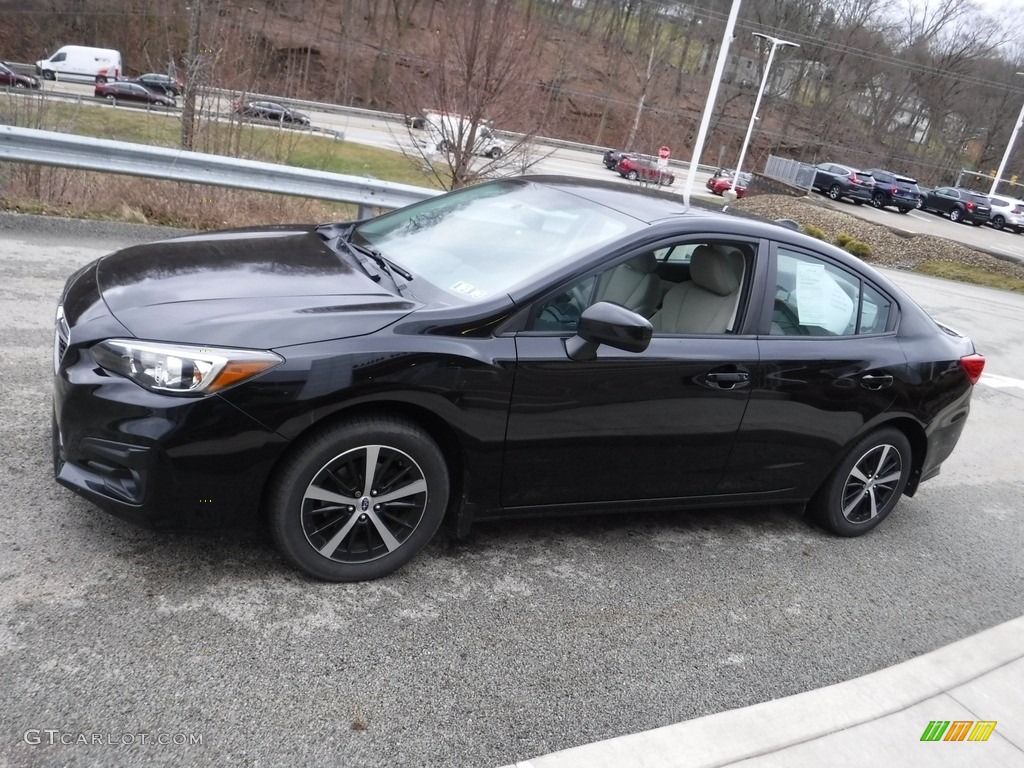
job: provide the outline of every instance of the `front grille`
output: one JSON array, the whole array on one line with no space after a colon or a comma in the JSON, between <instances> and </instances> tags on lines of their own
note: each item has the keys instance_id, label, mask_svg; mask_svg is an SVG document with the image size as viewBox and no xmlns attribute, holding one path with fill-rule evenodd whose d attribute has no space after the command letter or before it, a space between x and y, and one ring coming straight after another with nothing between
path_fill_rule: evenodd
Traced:
<instances>
[{"instance_id":1,"label":"front grille","mask_svg":"<svg viewBox=\"0 0 1024 768\"><path fill-rule=\"evenodd\" d=\"M55 374L59 369L60 364L66 352L68 345L70 333L69 327L64 316L63 307L59 305L56 312L55 327L54 352L54 366Z\"/></svg>"}]
</instances>

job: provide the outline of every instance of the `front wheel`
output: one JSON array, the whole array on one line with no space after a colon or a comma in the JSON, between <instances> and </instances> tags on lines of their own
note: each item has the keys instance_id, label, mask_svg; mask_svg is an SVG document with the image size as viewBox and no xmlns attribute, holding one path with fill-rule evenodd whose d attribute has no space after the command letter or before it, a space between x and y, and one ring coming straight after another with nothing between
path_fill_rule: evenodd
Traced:
<instances>
[{"instance_id":1,"label":"front wheel","mask_svg":"<svg viewBox=\"0 0 1024 768\"><path fill-rule=\"evenodd\" d=\"M850 537L865 534L881 523L897 504L907 483L911 468L911 451L909 442L903 432L891 427L886 427L868 435L858 442L828 478L809 503L809 510L822 526L841 536Z\"/></svg>"},{"instance_id":2,"label":"front wheel","mask_svg":"<svg viewBox=\"0 0 1024 768\"><path fill-rule=\"evenodd\" d=\"M46 80L55 80L55 72L48 70L44 70L42 73L43 78Z\"/></svg>"},{"instance_id":3,"label":"front wheel","mask_svg":"<svg viewBox=\"0 0 1024 768\"><path fill-rule=\"evenodd\" d=\"M438 445L417 426L397 418L382 415L361 417L321 431L286 460L273 481L269 498L271 532L278 547L291 563L313 577L329 581L348 582L376 579L391 573L405 564L429 542L442 522L449 498L449 472Z\"/></svg>"},{"instance_id":4,"label":"front wheel","mask_svg":"<svg viewBox=\"0 0 1024 768\"><path fill-rule=\"evenodd\" d=\"M488 156L492 159L499 159L502 155L502 149L499 147L494 147L488 152Z\"/></svg>"},{"instance_id":5,"label":"front wheel","mask_svg":"<svg viewBox=\"0 0 1024 768\"><path fill-rule=\"evenodd\" d=\"M837 184L833 184L828 191L828 196L831 200L836 201L840 200L842 193L840 186Z\"/></svg>"}]
</instances>

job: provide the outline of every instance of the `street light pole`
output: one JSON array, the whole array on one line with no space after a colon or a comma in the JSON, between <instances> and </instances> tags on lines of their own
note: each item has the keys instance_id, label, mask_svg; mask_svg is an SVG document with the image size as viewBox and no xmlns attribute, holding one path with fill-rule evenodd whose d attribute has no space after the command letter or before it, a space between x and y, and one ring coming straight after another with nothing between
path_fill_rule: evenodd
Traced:
<instances>
[{"instance_id":1,"label":"street light pole","mask_svg":"<svg viewBox=\"0 0 1024 768\"><path fill-rule=\"evenodd\" d=\"M773 37L760 33L752 33L756 36L771 41L771 47L753 109L746 134L742 146L730 188L734 200L736 194L735 190L742 165L754 127L762 97L768 81L769 74L777 48L781 46L800 47L799 44Z\"/></svg>"},{"instance_id":2,"label":"street light pole","mask_svg":"<svg viewBox=\"0 0 1024 768\"><path fill-rule=\"evenodd\" d=\"M1023 104L1017 119L1009 141L994 179L989 195L995 194L997 186L1007 164L1012 149L1024 118L1024 106ZM1024 72L1017 72L1016 75L1024 75Z\"/></svg>"}]
</instances>

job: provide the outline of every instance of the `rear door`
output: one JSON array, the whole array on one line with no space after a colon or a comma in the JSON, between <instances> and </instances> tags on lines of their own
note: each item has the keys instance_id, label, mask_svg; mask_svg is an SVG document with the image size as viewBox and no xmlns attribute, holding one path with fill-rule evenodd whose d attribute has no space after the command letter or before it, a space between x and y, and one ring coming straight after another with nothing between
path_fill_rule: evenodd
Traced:
<instances>
[{"instance_id":1,"label":"rear door","mask_svg":"<svg viewBox=\"0 0 1024 768\"><path fill-rule=\"evenodd\" d=\"M770 293L761 322L759 378L752 382L750 399L726 475L718 490L723 493L768 493L784 498L804 498L818 486L831 468L832 457L892 404L907 362L895 334L899 310L891 298L852 271L815 252L786 245L772 246Z\"/></svg>"}]
</instances>

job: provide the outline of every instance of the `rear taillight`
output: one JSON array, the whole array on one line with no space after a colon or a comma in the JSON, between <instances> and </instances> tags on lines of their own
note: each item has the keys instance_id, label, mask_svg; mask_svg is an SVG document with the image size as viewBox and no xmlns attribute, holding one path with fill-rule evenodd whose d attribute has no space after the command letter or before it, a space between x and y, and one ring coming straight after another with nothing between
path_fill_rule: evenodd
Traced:
<instances>
[{"instance_id":1,"label":"rear taillight","mask_svg":"<svg viewBox=\"0 0 1024 768\"><path fill-rule=\"evenodd\" d=\"M899 188L895 187L895 186L891 188L891 194L895 196L899 194Z\"/></svg>"},{"instance_id":2,"label":"rear taillight","mask_svg":"<svg viewBox=\"0 0 1024 768\"><path fill-rule=\"evenodd\" d=\"M1015 206L1012 212L1017 215L1024 213L1024 208L1018 205L1019 206Z\"/></svg>"},{"instance_id":3,"label":"rear taillight","mask_svg":"<svg viewBox=\"0 0 1024 768\"><path fill-rule=\"evenodd\" d=\"M974 203L967 201L965 205L967 211L973 211L974 207Z\"/></svg>"},{"instance_id":4,"label":"rear taillight","mask_svg":"<svg viewBox=\"0 0 1024 768\"><path fill-rule=\"evenodd\" d=\"M976 384L982 375L985 363L984 355L976 354L971 355L960 358L960 365L965 374L972 385Z\"/></svg>"},{"instance_id":5,"label":"rear taillight","mask_svg":"<svg viewBox=\"0 0 1024 768\"><path fill-rule=\"evenodd\" d=\"M860 183L855 173L851 173L848 177L849 181L855 184L856 184Z\"/></svg>"}]
</instances>

